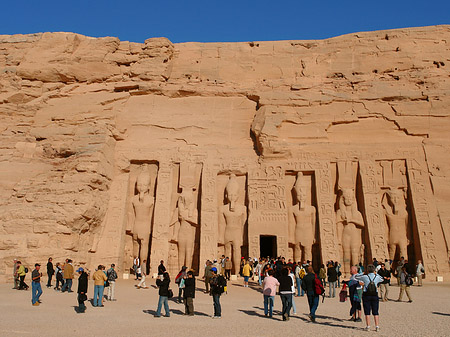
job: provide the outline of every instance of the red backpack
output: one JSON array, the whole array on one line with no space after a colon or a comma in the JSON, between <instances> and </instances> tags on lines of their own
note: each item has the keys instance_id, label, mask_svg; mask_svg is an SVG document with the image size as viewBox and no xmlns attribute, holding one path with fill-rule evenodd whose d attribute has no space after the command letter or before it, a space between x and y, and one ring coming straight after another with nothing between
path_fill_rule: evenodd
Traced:
<instances>
[{"instance_id":1,"label":"red backpack","mask_svg":"<svg viewBox=\"0 0 450 337\"><path fill-rule=\"evenodd\" d=\"M315 274L314 285L314 291L316 295L323 295L325 292L325 290L323 286L322 282L317 276L317 274Z\"/></svg>"}]
</instances>

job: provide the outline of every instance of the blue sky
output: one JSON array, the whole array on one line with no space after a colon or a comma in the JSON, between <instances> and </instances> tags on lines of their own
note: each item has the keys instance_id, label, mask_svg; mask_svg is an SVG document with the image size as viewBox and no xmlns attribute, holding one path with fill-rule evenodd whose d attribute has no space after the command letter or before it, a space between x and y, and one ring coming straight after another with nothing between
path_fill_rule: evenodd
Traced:
<instances>
[{"instance_id":1,"label":"blue sky","mask_svg":"<svg viewBox=\"0 0 450 337\"><path fill-rule=\"evenodd\" d=\"M354 32L445 24L450 24L450 0L432 2L421 0L361 1L306 1L302 0L292 1L262 1L232 0L225 1L165 0L141 1L91 0L65 1L41 0L24 0L3 2L0 23L0 34L20 34L50 31L59 31L74 32L94 37L115 36L123 40L143 43L146 38L164 36L175 42L226 42L245 41L322 39Z\"/></svg>"}]
</instances>

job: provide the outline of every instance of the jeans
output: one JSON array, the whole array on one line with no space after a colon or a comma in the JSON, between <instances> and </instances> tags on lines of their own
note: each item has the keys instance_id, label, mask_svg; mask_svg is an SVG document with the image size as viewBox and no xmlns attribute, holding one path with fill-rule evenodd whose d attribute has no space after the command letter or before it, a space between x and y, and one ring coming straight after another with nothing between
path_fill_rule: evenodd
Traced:
<instances>
[{"instance_id":1,"label":"jeans","mask_svg":"<svg viewBox=\"0 0 450 337\"><path fill-rule=\"evenodd\" d=\"M213 296L214 314L215 317L221 317L221 309L220 298L220 294L215 294L211 295Z\"/></svg>"},{"instance_id":2,"label":"jeans","mask_svg":"<svg viewBox=\"0 0 450 337\"><path fill-rule=\"evenodd\" d=\"M260 274L258 277L258 282L261 287L262 284L262 278Z\"/></svg>"},{"instance_id":3,"label":"jeans","mask_svg":"<svg viewBox=\"0 0 450 337\"><path fill-rule=\"evenodd\" d=\"M292 294L280 294L280 296L282 304L282 312L283 320L287 320L285 319L290 316L290 312L292 305Z\"/></svg>"},{"instance_id":4,"label":"jeans","mask_svg":"<svg viewBox=\"0 0 450 337\"><path fill-rule=\"evenodd\" d=\"M65 279L65 282L63 286L62 287L61 292L67 291L66 290L66 288L69 292L73 291L71 290L72 284L72 279Z\"/></svg>"},{"instance_id":5,"label":"jeans","mask_svg":"<svg viewBox=\"0 0 450 337\"><path fill-rule=\"evenodd\" d=\"M315 313L318 307L319 303L319 295L317 295L313 292L315 291L308 291L307 294L309 307L310 309L310 314L313 319L315 319Z\"/></svg>"},{"instance_id":6,"label":"jeans","mask_svg":"<svg viewBox=\"0 0 450 337\"><path fill-rule=\"evenodd\" d=\"M225 276L227 280L230 280L231 273L231 269L225 269Z\"/></svg>"},{"instance_id":7,"label":"jeans","mask_svg":"<svg viewBox=\"0 0 450 337\"><path fill-rule=\"evenodd\" d=\"M275 296L265 295L264 296L264 314L267 316L272 317L273 311L274 300Z\"/></svg>"},{"instance_id":8,"label":"jeans","mask_svg":"<svg viewBox=\"0 0 450 337\"><path fill-rule=\"evenodd\" d=\"M386 284L382 283L384 284L379 284L380 294L381 298L383 301L387 301L388 299L388 286L387 282Z\"/></svg>"},{"instance_id":9,"label":"jeans","mask_svg":"<svg viewBox=\"0 0 450 337\"><path fill-rule=\"evenodd\" d=\"M337 281L331 282L330 280L329 282L329 297L333 297L334 299L335 295L335 290L337 285Z\"/></svg>"},{"instance_id":10,"label":"jeans","mask_svg":"<svg viewBox=\"0 0 450 337\"><path fill-rule=\"evenodd\" d=\"M115 281L109 281L109 285L107 295L108 300L110 300L110 301L115 299Z\"/></svg>"},{"instance_id":11,"label":"jeans","mask_svg":"<svg viewBox=\"0 0 450 337\"><path fill-rule=\"evenodd\" d=\"M297 292L297 296L304 296L304 290L301 288L302 280L301 278L296 278Z\"/></svg>"},{"instance_id":12,"label":"jeans","mask_svg":"<svg viewBox=\"0 0 450 337\"><path fill-rule=\"evenodd\" d=\"M160 294L159 299L156 314L157 317L161 316L161 311L163 303L164 304L165 314L166 312L166 317L169 317L170 315L169 307L168 302L168 297L166 296L161 296Z\"/></svg>"},{"instance_id":13,"label":"jeans","mask_svg":"<svg viewBox=\"0 0 450 337\"><path fill-rule=\"evenodd\" d=\"M181 302L183 300L184 288L179 288L178 297L178 302Z\"/></svg>"},{"instance_id":14,"label":"jeans","mask_svg":"<svg viewBox=\"0 0 450 337\"><path fill-rule=\"evenodd\" d=\"M55 289L59 289L59 283L61 283L61 288L63 287L65 282L64 283L64 279L60 279L56 278L56 282Z\"/></svg>"},{"instance_id":15,"label":"jeans","mask_svg":"<svg viewBox=\"0 0 450 337\"><path fill-rule=\"evenodd\" d=\"M37 282L33 281L32 284L32 304L35 304L39 299L42 293L42 290L40 282Z\"/></svg>"},{"instance_id":16,"label":"jeans","mask_svg":"<svg viewBox=\"0 0 450 337\"><path fill-rule=\"evenodd\" d=\"M47 287L51 287L51 283L53 274L48 274L48 278Z\"/></svg>"},{"instance_id":17,"label":"jeans","mask_svg":"<svg viewBox=\"0 0 450 337\"><path fill-rule=\"evenodd\" d=\"M86 306L84 302L85 301L84 298L85 295L83 294L78 294L78 304L79 302L78 311L80 313L85 312L86 308Z\"/></svg>"},{"instance_id":18,"label":"jeans","mask_svg":"<svg viewBox=\"0 0 450 337\"><path fill-rule=\"evenodd\" d=\"M104 290L104 285L95 285L94 287L94 291L93 306L100 306L102 305L102 301Z\"/></svg>"},{"instance_id":19,"label":"jeans","mask_svg":"<svg viewBox=\"0 0 450 337\"><path fill-rule=\"evenodd\" d=\"M292 294L291 301L292 301L292 305L293 313L296 314L297 310L296 312L296 308L294 294Z\"/></svg>"},{"instance_id":20,"label":"jeans","mask_svg":"<svg viewBox=\"0 0 450 337\"><path fill-rule=\"evenodd\" d=\"M25 280L26 275L21 276L20 277L19 276L20 280L19 290L24 289L28 289L28 285L26 284L24 280Z\"/></svg>"}]
</instances>

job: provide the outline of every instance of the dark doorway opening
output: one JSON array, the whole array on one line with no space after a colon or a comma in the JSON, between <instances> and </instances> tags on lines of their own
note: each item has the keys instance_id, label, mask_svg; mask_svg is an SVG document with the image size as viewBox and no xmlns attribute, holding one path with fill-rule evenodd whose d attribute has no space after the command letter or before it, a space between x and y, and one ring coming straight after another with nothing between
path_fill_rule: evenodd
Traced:
<instances>
[{"instance_id":1,"label":"dark doorway opening","mask_svg":"<svg viewBox=\"0 0 450 337\"><path fill-rule=\"evenodd\" d=\"M261 235L260 238L260 257L277 257L277 243L276 236Z\"/></svg>"}]
</instances>

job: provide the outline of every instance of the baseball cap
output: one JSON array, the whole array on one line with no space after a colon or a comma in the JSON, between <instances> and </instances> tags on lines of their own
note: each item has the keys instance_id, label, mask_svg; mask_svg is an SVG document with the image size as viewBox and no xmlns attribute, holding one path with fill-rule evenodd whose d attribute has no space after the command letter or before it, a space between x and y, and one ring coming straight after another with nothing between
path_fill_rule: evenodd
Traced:
<instances>
[{"instance_id":1,"label":"baseball cap","mask_svg":"<svg viewBox=\"0 0 450 337\"><path fill-rule=\"evenodd\" d=\"M81 267L77 269L76 272L82 272L85 270Z\"/></svg>"},{"instance_id":2,"label":"baseball cap","mask_svg":"<svg viewBox=\"0 0 450 337\"><path fill-rule=\"evenodd\" d=\"M212 270L210 271L217 272L217 268L214 267L210 269Z\"/></svg>"},{"instance_id":3,"label":"baseball cap","mask_svg":"<svg viewBox=\"0 0 450 337\"><path fill-rule=\"evenodd\" d=\"M40 266L40 265L41 264L37 263L36 262L35 267Z\"/></svg>"}]
</instances>

